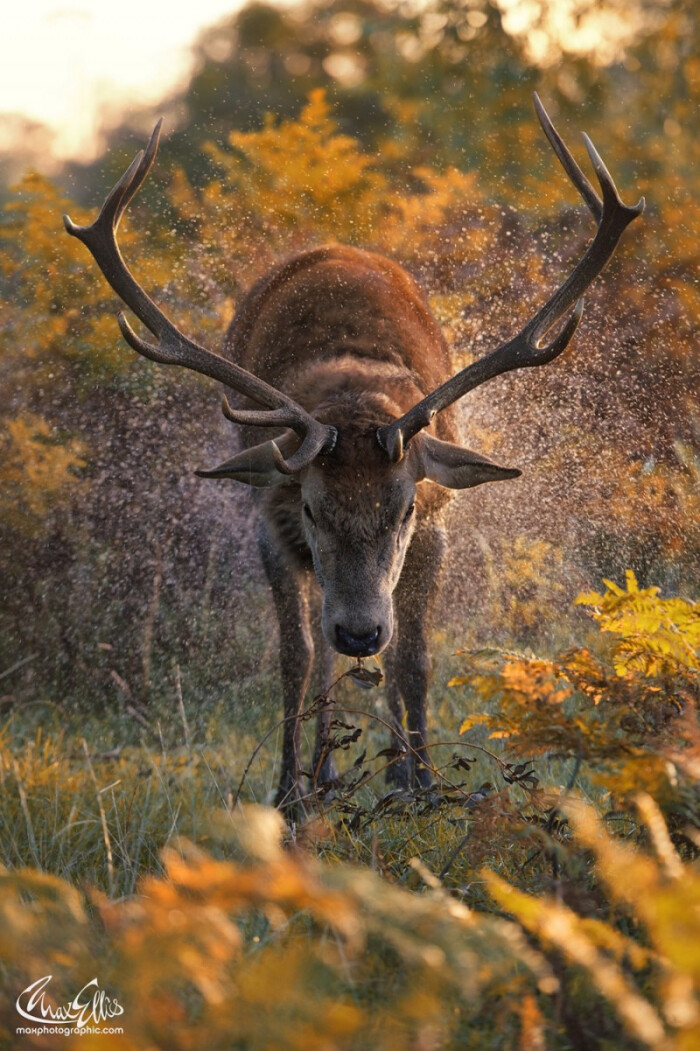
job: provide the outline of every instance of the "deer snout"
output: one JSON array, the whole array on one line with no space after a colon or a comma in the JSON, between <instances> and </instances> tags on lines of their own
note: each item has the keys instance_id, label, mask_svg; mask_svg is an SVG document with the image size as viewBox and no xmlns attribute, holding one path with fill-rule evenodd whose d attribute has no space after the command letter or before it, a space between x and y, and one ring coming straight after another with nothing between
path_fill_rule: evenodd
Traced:
<instances>
[{"instance_id":1,"label":"deer snout","mask_svg":"<svg viewBox=\"0 0 700 1051\"><path fill-rule=\"evenodd\" d=\"M335 632L335 648L342 653L354 657L366 657L374 655L383 647L382 630L381 626L376 626L372 631L360 636L352 634L340 625L336 623Z\"/></svg>"},{"instance_id":2,"label":"deer snout","mask_svg":"<svg viewBox=\"0 0 700 1051\"><path fill-rule=\"evenodd\" d=\"M386 648L392 638L394 623L392 596L389 589L376 580L376 576L363 572L361 566L340 581L330 580L324 590L322 614L322 627L323 635L328 644L339 653L356 658L376 655Z\"/></svg>"}]
</instances>

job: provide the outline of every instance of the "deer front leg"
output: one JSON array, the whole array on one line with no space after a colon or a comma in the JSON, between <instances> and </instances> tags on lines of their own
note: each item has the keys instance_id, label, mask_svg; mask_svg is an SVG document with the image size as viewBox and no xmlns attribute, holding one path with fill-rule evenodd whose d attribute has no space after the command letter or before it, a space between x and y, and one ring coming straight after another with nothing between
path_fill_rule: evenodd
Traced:
<instances>
[{"instance_id":1,"label":"deer front leg","mask_svg":"<svg viewBox=\"0 0 700 1051\"><path fill-rule=\"evenodd\" d=\"M445 534L441 528L433 526L418 530L411 543L395 598L398 621L398 639L390 668L406 710L406 738L410 754L407 761L412 782L424 786L431 785L430 763L427 751L427 700L431 663L429 651L429 621L446 548Z\"/></svg>"},{"instance_id":2,"label":"deer front leg","mask_svg":"<svg viewBox=\"0 0 700 1051\"><path fill-rule=\"evenodd\" d=\"M279 625L280 643L280 666L285 720L283 734L282 763L280 781L275 800L275 806L295 809L303 793L300 784L300 725L299 716L309 684L313 663L314 649L309 623L308 598L308 574L292 567L285 561L274 539L263 522L259 532L259 545L264 568L271 588Z\"/></svg>"},{"instance_id":3,"label":"deer front leg","mask_svg":"<svg viewBox=\"0 0 700 1051\"><path fill-rule=\"evenodd\" d=\"M405 709L398 680L399 674L398 667L399 663L397 651L397 642L393 641L384 658L384 663L386 678L386 691L388 704L391 716L392 732L391 746L406 753L406 758L396 760L386 767L385 778L387 785L399 788L408 788L412 780L412 766L409 756L409 747L404 728L404 721Z\"/></svg>"}]
</instances>

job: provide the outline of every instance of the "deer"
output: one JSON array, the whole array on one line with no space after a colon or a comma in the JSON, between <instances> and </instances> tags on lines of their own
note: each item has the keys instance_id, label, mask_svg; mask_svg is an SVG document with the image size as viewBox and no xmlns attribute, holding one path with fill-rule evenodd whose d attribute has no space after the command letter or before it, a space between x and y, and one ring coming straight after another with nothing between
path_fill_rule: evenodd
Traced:
<instances>
[{"instance_id":1,"label":"deer","mask_svg":"<svg viewBox=\"0 0 700 1051\"><path fill-rule=\"evenodd\" d=\"M583 136L601 194L580 168L535 93L534 106L547 141L593 217L596 232L573 269L519 333L453 375L448 344L421 288L401 265L373 251L335 243L309 249L277 265L247 291L225 335L221 355L185 336L153 301L125 264L115 237L121 217L153 167L163 120L157 122L149 142L110 191L94 223L80 227L64 216L65 229L88 248L110 287L156 340L138 335L122 310L117 319L124 339L138 354L157 363L184 367L221 383L236 396L223 401L223 414L239 428L243 449L217 467L196 472L204 478L232 480L258 489L259 550L277 614L284 723L280 779L274 804L294 810L304 798L300 719L317 651L322 668L339 654L358 660L383 653L390 717L397 749L393 783L408 789L432 785L427 735L430 616L447 553L445 513L454 491L519 477L519 469L505 468L460 444L456 405L468 392L509 371L542 366L556 359L570 343L583 314L583 297L613 255L625 228L644 211L644 197L635 206L624 205L610 173L588 136ZM332 782L336 772L327 745L330 712L327 705L319 711L313 769L319 784ZM315 640L312 628L314 601L322 603Z\"/></svg>"}]
</instances>

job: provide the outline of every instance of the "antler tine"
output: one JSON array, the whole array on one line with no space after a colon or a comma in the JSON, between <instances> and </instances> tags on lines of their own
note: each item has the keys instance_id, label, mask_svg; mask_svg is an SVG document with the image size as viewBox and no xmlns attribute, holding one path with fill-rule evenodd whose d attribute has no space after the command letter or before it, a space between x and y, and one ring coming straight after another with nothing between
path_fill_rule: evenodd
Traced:
<instances>
[{"instance_id":1,"label":"antler tine","mask_svg":"<svg viewBox=\"0 0 700 1051\"><path fill-rule=\"evenodd\" d=\"M115 232L123 213L144 182L154 162L158 150L163 122L163 118L160 118L155 125L145 151L139 151L130 167L124 175L128 178L129 171L133 169L132 179L125 178L125 189L122 195L114 224Z\"/></svg>"},{"instance_id":2,"label":"antler tine","mask_svg":"<svg viewBox=\"0 0 700 1051\"><path fill-rule=\"evenodd\" d=\"M253 426L285 426L294 429L298 421L298 417L286 407L282 407L272 410L258 410L234 409L225 396L221 407L223 414L228 420L237 424Z\"/></svg>"},{"instance_id":3,"label":"antler tine","mask_svg":"<svg viewBox=\"0 0 700 1051\"><path fill-rule=\"evenodd\" d=\"M275 460L278 468L282 473L293 475L297 473L314 461L319 454L332 452L337 438L337 431L334 427L329 429L333 431L333 439L327 439L322 433L317 436L307 432L298 449L289 458L285 460L279 448L273 440L272 444L275 450Z\"/></svg>"},{"instance_id":4,"label":"antler tine","mask_svg":"<svg viewBox=\"0 0 700 1051\"><path fill-rule=\"evenodd\" d=\"M301 470L300 461L309 455L311 450L332 449L337 436L335 428L319 422L291 398L241 367L206 349L187 337L174 326L132 275L121 254L116 238L116 232L125 210L144 182L155 160L162 123L162 118L154 128L146 150L139 153L109 193L96 219L88 226L78 226L66 215L63 222L67 231L86 245L109 284L125 304L157 339L157 343L152 343L137 335L122 311L117 319L124 338L141 355L158 363L179 365L216 380L272 411L252 413L245 422L260 426L289 426L302 437L302 446L284 464L293 471Z\"/></svg>"},{"instance_id":5,"label":"antler tine","mask_svg":"<svg viewBox=\"0 0 700 1051\"><path fill-rule=\"evenodd\" d=\"M328 433L306 433L299 447L286 461L278 446L274 446L273 454L276 465L281 472L287 474L294 474L310 464L321 452L330 453L336 445L338 431L335 427L328 427ZM286 406L271 411L241 410L233 408L225 396L222 403L222 412L225 417L236 424L254 426L277 426L288 427L298 433L301 421L295 412Z\"/></svg>"},{"instance_id":6,"label":"antler tine","mask_svg":"<svg viewBox=\"0 0 700 1051\"><path fill-rule=\"evenodd\" d=\"M584 135L584 140L601 189L601 200L554 127L539 98L534 94L535 107L543 129L565 171L581 195L597 222L595 237L571 273L538 312L515 337L472 364L425 397L403 416L378 430L377 439L393 461L399 460L411 438L430 423L434 416L475 388L498 375L516 369L546 364L563 352L573 336L583 312L583 295L610 259L625 229L644 209L644 197L634 206L627 206L622 201L610 173L589 138ZM541 339L571 310L571 315L562 329L548 344L541 345Z\"/></svg>"},{"instance_id":7,"label":"antler tine","mask_svg":"<svg viewBox=\"0 0 700 1051\"><path fill-rule=\"evenodd\" d=\"M538 94L534 91L533 99L536 112L541 126L547 138L562 166L572 182L576 186L597 223L601 220L603 204L591 183L568 149L554 126L541 101Z\"/></svg>"}]
</instances>

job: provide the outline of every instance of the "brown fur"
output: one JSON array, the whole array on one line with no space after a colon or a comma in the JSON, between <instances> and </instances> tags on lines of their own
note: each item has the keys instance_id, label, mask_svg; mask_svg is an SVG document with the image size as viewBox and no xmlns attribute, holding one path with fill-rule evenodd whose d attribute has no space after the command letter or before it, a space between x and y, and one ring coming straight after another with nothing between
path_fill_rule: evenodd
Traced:
<instances>
[{"instance_id":1,"label":"brown fur","mask_svg":"<svg viewBox=\"0 0 700 1051\"><path fill-rule=\"evenodd\" d=\"M381 563L398 514L404 514L402 480L376 439L376 428L403 414L450 375L450 352L423 293L405 270L376 253L331 244L302 254L276 268L250 289L227 334L223 352L232 360L292 397L318 419L338 428L337 445L331 454L319 456L307 472L314 475L313 491L322 493L316 509L343 541L338 560L352 565L350 581L335 567L332 581L342 601L366 608L374 601L372 573L365 570L368 559ZM282 778L277 804L297 799L300 743L294 717L300 711L309 682L314 648L310 630L309 596L313 593L312 561L305 527L300 486L283 486L263 491L261 505L261 550L280 622L282 672L286 722ZM398 781L425 780L425 714L428 676L427 621L446 544L440 521L451 492L428 481L415 490L415 524L403 573L397 584L393 608L408 629L393 640L387 665L400 667L390 684L397 739L407 746L399 712L407 705L412 756L397 772ZM435 418L434 435L453 442L457 435L452 409ZM323 758L323 739L317 742L315 758L323 778L333 777L332 761ZM261 441L260 429L245 429L244 444L249 447Z\"/></svg>"},{"instance_id":2,"label":"brown fur","mask_svg":"<svg viewBox=\"0 0 700 1051\"><path fill-rule=\"evenodd\" d=\"M329 245L305 253L277 267L253 286L233 321L223 345L227 356L254 374L289 394L310 410L338 390L337 382L359 392L376 391L378 379L402 413L450 376L450 355L444 337L428 306L424 293L403 268L378 254L340 245ZM437 436L451 441L457 436L449 409L439 417Z\"/></svg>"}]
</instances>

